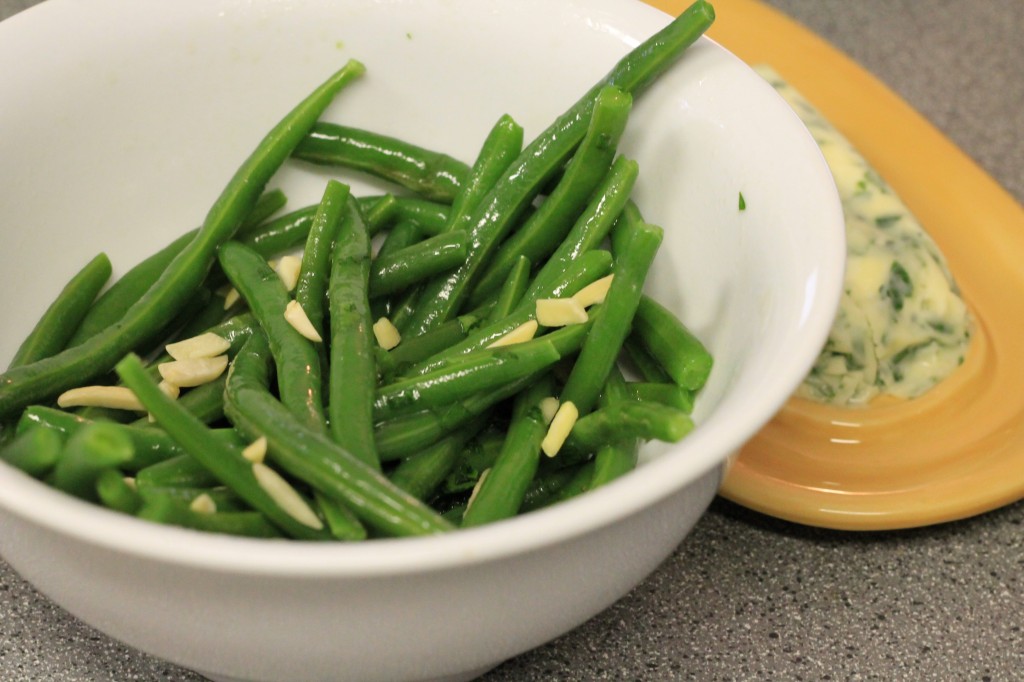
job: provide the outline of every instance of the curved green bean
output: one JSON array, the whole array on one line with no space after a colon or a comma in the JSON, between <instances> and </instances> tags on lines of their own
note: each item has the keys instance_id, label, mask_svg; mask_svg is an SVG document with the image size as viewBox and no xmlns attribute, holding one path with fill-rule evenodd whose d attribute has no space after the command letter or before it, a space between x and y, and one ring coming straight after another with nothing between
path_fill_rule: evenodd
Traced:
<instances>
[{"instance_id":1,"label":"curved green bean","mask_svg":"<svg viewBox=\"0 0 1024 682\"><path fill-rule=\"evenodd\" d=\"M334 74L279 122L242 164L215 202L198 233L168 265L159 278L120 320L87 340L56 355L9 371L0 376L0 419L8 417L30 404L45 400L65 390L89 381L109 371L127 352L150 340L163 321L171 318L191 300L215 261L217 248L231 237L262 192L265 185L341 88L364 71L364 67L354 60Z\"/></svg>"},{"instance_id":2,"label":"curved green bean","mask_svg":"<svg viewBox=\"0 0 1024 682\"><path fill-rule=\"evenodd\" d=\"M365 172L415 192L426 199L451 202L470 170L466 164L446 154L430 150L393 137L361 129L322 121L317 123L297 146L293 154L297 158L317 164L344 167Z\"/></svg>"},{"instance_id":3,"label":"curved green bean","mask_svg":"<svg viewBox=\"0 0 1024 682\"><path fill-rule=\"evenodd\" d=\"M277 366L279 390L283 402L300 419L312 429L326 430L323 400L320 362L317 348L285 319L285 310L291 299L279 277L260 255L237 242L229 241L222 245L218 252L220 263L226 275L248 304L254 316L267 335Z\"/></svg>"}]
</instances>

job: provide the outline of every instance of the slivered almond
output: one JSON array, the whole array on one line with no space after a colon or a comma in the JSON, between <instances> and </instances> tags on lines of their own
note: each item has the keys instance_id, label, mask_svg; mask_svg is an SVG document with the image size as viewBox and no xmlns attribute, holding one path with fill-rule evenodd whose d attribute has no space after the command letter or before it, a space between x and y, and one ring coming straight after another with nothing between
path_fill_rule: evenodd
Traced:
<instances>
[{"instance_id":1,"label":"slivered almond","mask_svg":"<svg viewBox=\"0 0 1024 682\"><path fill-rule=\"evenodd\" d=\"M322 342L322 338L320 334L314 327L301 305L297 301L293 300L287 304L284 314L285 318L293 328L297 330L301 335L310 340L316 342Z\"/></svg>"},{"instance_id":2,"label":"slivered almond","mask_svg":"<svg viewBox=\"0 0 1024 682\"><path fill-rule=\"evenodd\" d=\"M301 259L293 255L282 256L272 267L275 271L288 291L294 290L297 284L301 270Z\"/></svg>"},{"instance_id":3,"label":"slivered almond","mask_svg":"<svg viewBox=\"0 0 1024 682\"><path fill-rule=\"evenodd\" d=\"M582 289L572 296L582 307L586 308L592 305L603 303L612 282L614 275L612 274L604 277L593 282Z\"/></svg>"},{"instance_id":4,"label":"slivered almond","mask_svg":"<svg viewBox=\"0 0 1024 682\"><path fill-rule=\"evenodd\" d=\"M491 343L486 347L491 348L495 348L529 341L534 338L539 326L537 320L529 320Z\"/></svg>"},{"instance_id":5,"label":"slivered almond","mask_svg":"<svg viewBox=\"0 0 1024 682\"><path fill-rule=\"evenodd\" d=\"M215 501L206 493L202 493L193 499L189 506L190 510L196 513L203 514L216 514L217 508Z\"/></svg>"},{"instance_id":6,"label":"slivered almond","mask_svg":"<svg viewBox=\"0 0 1024 682\"><path fill-rule=\"evenodd\" d=\"M398 345L401 341L401 336L398 330L389 319L385 317L381 317L373 326L373 332L378 344L385 350L390 350Z\"/></svg>"},{"instance_id":7,"label":"slivered almond","mask_svg":"<svg viewBox=\"0 0 1024 682\"><path fill-rule=\"evenodd\" d=\"M170 344L165 347L167 353L176 360L213 357L221 355L227 352L231 345L229 341L214 333L208 332Z\"/></svg>"},{"instance_id":8,"label":"slivered almond","mask_svg":"<svg viewBox=\"0 0 1024 682\"><path fill-rule=\"evenodd\" d=\"M481 474L475 484L471 492L471 494L466 504L467 509L471 507L491 469L487 467Z\"/></svg>"},{"instance_id":9,"label":"slivered almond","mask_svg":"<svg viewBox=\"0 0 1024 682\"><path fill-rule=\"evenodd\" d=\"M145 408L130 389L126 387L97 385L70 389L59 396L57 400L58 406L63 408L74 407L100 407L144 412Z\"/></svg>"},{"instance_id":10,"label":"slivered almond","mask_svg":"<svg viewBox=\"0 0 1024 682\"><path fill-rule=\"evenodd\" d=\"M159 364L158 371L165 381L175 386L182 387L193 387L208 383L218 378L227 369L228 359L225 354L217 357L207 358L197 358L182 360L177 360Z\"/></svg>"},{"instance_id":11,"label":"slivered almond","mask_svg":"<svg viewBox=\"0 0 1024 682\"><path fill-rule=\"evenodd\" d=\"M542 442L541 448L548 457L554 457L561 448L572 429L578 417L578 411L573 402L568 401L561 404L550 424L546 435Z\"/></svg>"},{"instance_id":12,"label":"slivered almond","mask_svg":"<svg viewBox=\"0 0 1024 682\"><path fill-rule=\"evenodd\" d=\"M540 299L536 301L536 318L538 323L546 327L560 327L584 323L588 320L587 312L579 302L572 298L558 298L554 299Z\"/></svg>"},{"instance_id":13,"label":"slivered almond","mask_svg":"<svg viewBox=\"0 0 1024 682\"><path fill-rule=\"evenodd\" d=\"M225 292L224 297L223 309L227 310L234 306L241 298L240 294L236 289L232 287Z\"/></svg>"},{"instance_id":14,"label":"slivered almond","mask_svg":"<svg viewBox=\"0 0 1024 682\"><path fill-rule=\"evenodd\" d=\"M545 397L539 403L539 405L545 424L550 424L559 409L559 400L554 397Z\"/></svg>"},{"instance_id":15,"label":"slivered almond","mask_svg":"<svg viewBox=\"0 0 1024 682\"><path fill-rule=\"evenodd\" d=\"M260 463L264 462L267 451L267 440L265 436L262 436L257 439L245 447L242 452L242 456L249 461L253 463Z\"/></svg>"},{"instance_id":16,"label":"slivered almond","mask_svg":"<svg viewBox=\"0 0 1024 682\"><path fill-rule=\"evenodd\" d=\"M298 522L308 527L318 530L323 528L322 522L305 501L289 483L275 471L262 463L253 463L252 471L260 487L290 516Z\"/></svg>"}]
</instances>

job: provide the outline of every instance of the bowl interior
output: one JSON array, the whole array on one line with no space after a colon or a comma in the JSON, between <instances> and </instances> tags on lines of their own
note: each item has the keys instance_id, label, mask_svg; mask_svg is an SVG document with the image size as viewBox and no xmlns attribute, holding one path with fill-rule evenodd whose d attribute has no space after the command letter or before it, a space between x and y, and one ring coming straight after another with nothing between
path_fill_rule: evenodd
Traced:
<instances>
[{"instance_id":1,"label":"bowl interior","mask_svg":"<svg viewBox=\"0 0 1024 682\"><path fill-rule=\"evenodd\" d=\"M415 2L304 0L184 0L159 6L125 0L53 0L0 24L0 63L18 65L0 71L0 178L0 231L0 305L8 318L0 337L0 361L5 363L53 295L84 261L104 249L120 272L198 223L238 164L280 116L350 56L367 64L367 75L340 95L324 118L399 136L471 162L490 126L505 112L524 125L528 139L546 126L632 47L664 25L668 17L640 3L623 0L426 0ZM704 38L671 71L637 101L622 151L640 162L641 177L635 196L647 220L664 226L666 238L649 284L650 293L680 314L715 354L716 368L695 412L700 428L679 446L653 444L644 451L644 465L622 481L561 507L484 529L423 541L378 542L366 547L279 547L269 543L194 538L183 548L178 533L81 505L0 466L0 507L128 551L166 555L169 560L227 566L259 556L265 571L400 571L458 561L503 553L548 543L632 512L680 488L723 460L770 418L807 371L827 331L839 292L843 259L842 221L830 177L813 142L783 101L739 60ZM296 208L318 200L327 172L290 162L275 181ZM377 192L382 186L347 175L356 192Z\"/></svg>"}]
</instances>

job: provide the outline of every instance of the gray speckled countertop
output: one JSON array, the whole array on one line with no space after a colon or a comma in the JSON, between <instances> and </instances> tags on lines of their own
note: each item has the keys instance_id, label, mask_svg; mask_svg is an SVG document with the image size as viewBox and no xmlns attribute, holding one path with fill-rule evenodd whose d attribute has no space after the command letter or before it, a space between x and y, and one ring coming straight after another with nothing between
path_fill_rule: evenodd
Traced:
<instances>
[{"instance_id":1,"label":"gray speckled countertop","mask_svg":"<svg viewBox=\"0 0 1024 682\"><path fill-rule=\"evenodd\" d=\"M672 680L818 679L1012 680L1024 676L1024 502L972 519L930 528L890 533L850 534L798 527L717 500L689 537L658 570L621 601L580 628L489 673L484 680ZM1024 199L1024 0L769 0L772 4L804 23L872 71L947 134L1020 201ZM66 682L199 680L195 675L132 651L73 619L36 592L0 561L0 680ZM37 3L33 0L0 0L0 20Z\"/></svg>"}]
</instances>

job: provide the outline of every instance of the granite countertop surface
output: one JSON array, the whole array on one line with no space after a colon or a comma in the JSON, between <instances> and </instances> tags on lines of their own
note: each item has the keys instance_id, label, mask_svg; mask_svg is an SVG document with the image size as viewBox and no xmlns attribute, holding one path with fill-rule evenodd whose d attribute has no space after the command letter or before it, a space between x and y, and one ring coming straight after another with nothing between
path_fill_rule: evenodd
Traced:
<instances>
[{"instance_id":1,"label":"granite countertop surface","mask_svg":"<svg viewBox=\"0 0 1024 682\"><path fill-rule=\"evenodd\" d=\"M545 680L1012 680L1024 677L1024 503L1017 503L972 519L909 531L853 534L802 527L753 513L718 499L689 536L653 574L612 607L565 636L502 665L481 679L488 681ZM1024 201L1024 11L1022 0L769 0L771 4L813 29L892 87L1003 185L1019 201ZM198 676L125 647L71 617L34 590L0 560L0 680L66 682L201 680ZM0 20L36 4L34 0L0 0Z\"/></svg>"}]
</instances>

